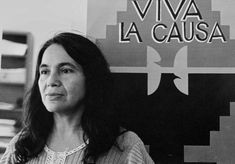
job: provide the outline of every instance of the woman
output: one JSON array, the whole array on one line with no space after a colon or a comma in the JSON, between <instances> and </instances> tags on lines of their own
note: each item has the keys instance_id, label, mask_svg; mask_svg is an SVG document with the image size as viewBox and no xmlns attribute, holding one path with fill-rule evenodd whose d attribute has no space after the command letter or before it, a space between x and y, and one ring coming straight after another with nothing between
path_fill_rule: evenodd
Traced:
<instances>
[{"instance_id":1,"label":"woman","mask_svg":"<svg viewBox=\"0 0 235 164\"><path fill-rule=\"evenodd\" d=\"M31 164L38 163L62 164L66 163L70 164L77 163L118 164L145 163L153 163L145 149L143 143L135 133L121 129L114 112L112 98L112 91L113 83L111 74L106 61L98 47L95 44L84 37L73 33L60 33L45 43L39 52L34 83L30 93L26 102L26 111L25 126L21 132L13 138L2 158L0 163L27 163Z\"/></svg>"}]
</instances>

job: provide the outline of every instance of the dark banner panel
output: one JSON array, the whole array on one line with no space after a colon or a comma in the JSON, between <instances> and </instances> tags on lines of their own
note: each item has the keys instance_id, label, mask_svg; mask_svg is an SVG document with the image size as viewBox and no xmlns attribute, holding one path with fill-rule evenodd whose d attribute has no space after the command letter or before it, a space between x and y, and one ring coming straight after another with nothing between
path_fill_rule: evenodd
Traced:
<instances>
[{"instance_id":1,"label":"dark banner panel","mask_svg":"<svg viewBox=\"0 0 235 164\"><path fill-rule=\"evenodd\" d=\"M220 121L221 117L230 115L230 102L235 100L235 88L234 84L235 80L235 75L227 74L199 74L189 75L189 95L187 96L179 92L172 82L176 77L172 74L163 74L161 82L157 91L153 94L149 96L147 94L147 78L146 74L115 73L114 75L117 92L116 97L118 104L117 106L120 111L120 119L123 125L128 128L137 132L141 137L146 145L150 145L150 155L157 161L183 163L184 157L184 145L191 145L192 147L198 145L205 146L204 153L206 153L206 147L210 147L210 142L221 142L220 138L216 138L212 131L218 131L222 128L226 128L228 125L224 124ZM234 143L232 136L225 138L226 133L221 131L220 136L228 142ZM228 132L235 136L235 131L231 128ZM234 121L226 124L235 125L235 118ZM216 148L220 151L220 147L214 147ZM228 151L231 147L227 147Z\"/></svg>"}]
</instances>

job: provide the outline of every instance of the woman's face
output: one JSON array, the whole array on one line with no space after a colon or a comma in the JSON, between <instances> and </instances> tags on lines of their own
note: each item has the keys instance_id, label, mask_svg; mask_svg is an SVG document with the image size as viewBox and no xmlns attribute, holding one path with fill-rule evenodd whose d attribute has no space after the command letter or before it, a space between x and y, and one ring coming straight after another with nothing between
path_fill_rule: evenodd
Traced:
<instances>
[{"instance_id":1,"label":"woman's face","mask_svg":"<svg viewBox=\"0 0 235 164\"><path fill-rule=\"evenodd\" d=\"M59 113L63 112L67 112L75 107L79 103L81 103L84 98L85 94L85 78L81 66L72 59L64 49L63 47L57 44L53 44L47 48L44 53L42 59L41 64L39 68L40 76L38 82L38 84L43 104L49 112L55 112Z\"/></svg>"}]
</instances>

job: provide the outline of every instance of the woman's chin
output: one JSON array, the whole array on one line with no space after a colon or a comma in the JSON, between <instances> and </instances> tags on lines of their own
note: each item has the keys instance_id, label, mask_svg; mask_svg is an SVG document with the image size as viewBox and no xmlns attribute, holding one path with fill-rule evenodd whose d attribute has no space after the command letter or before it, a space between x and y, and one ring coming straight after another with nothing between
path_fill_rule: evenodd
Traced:
<instances>
[{"instance_id":1,"label":"woman's chin","mask_svg":"<svg viewBox=\"0 0 235 164\"><path fill-rule=\"evenodd\" d=\"M57 104L53 103L49 103L51 104L47 104L45 105L47 110L49 111L47 112L62 112L64 109L63 105L58 103Z\"/></svg>"}]
</instances>

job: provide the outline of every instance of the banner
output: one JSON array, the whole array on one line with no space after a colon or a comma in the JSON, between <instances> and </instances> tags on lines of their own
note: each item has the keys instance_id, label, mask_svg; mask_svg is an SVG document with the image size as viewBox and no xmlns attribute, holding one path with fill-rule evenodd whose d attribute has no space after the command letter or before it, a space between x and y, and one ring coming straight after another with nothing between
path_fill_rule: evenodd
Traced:
<instances>
[{"instance_id":1,"label":"banner","mask_svg":"<svg viewBox=\"0 0 235 164\"><path fill-rule=\"evenodd\" d=\"M136 132L149 147L149 153L155 162L170 163L235 163L235 137L235 118L234 107L235 89L234 85L235 79L235 40L231 39L230 32L230 26L221 23L221 12L212 10L212 0L128 0L112 1L102 0L98 1L88 1L87 31L88 35L95 37L110 65L116 83L118 108L121 115L120 120L124 126Z\"/></svg>"}]
</instances>

